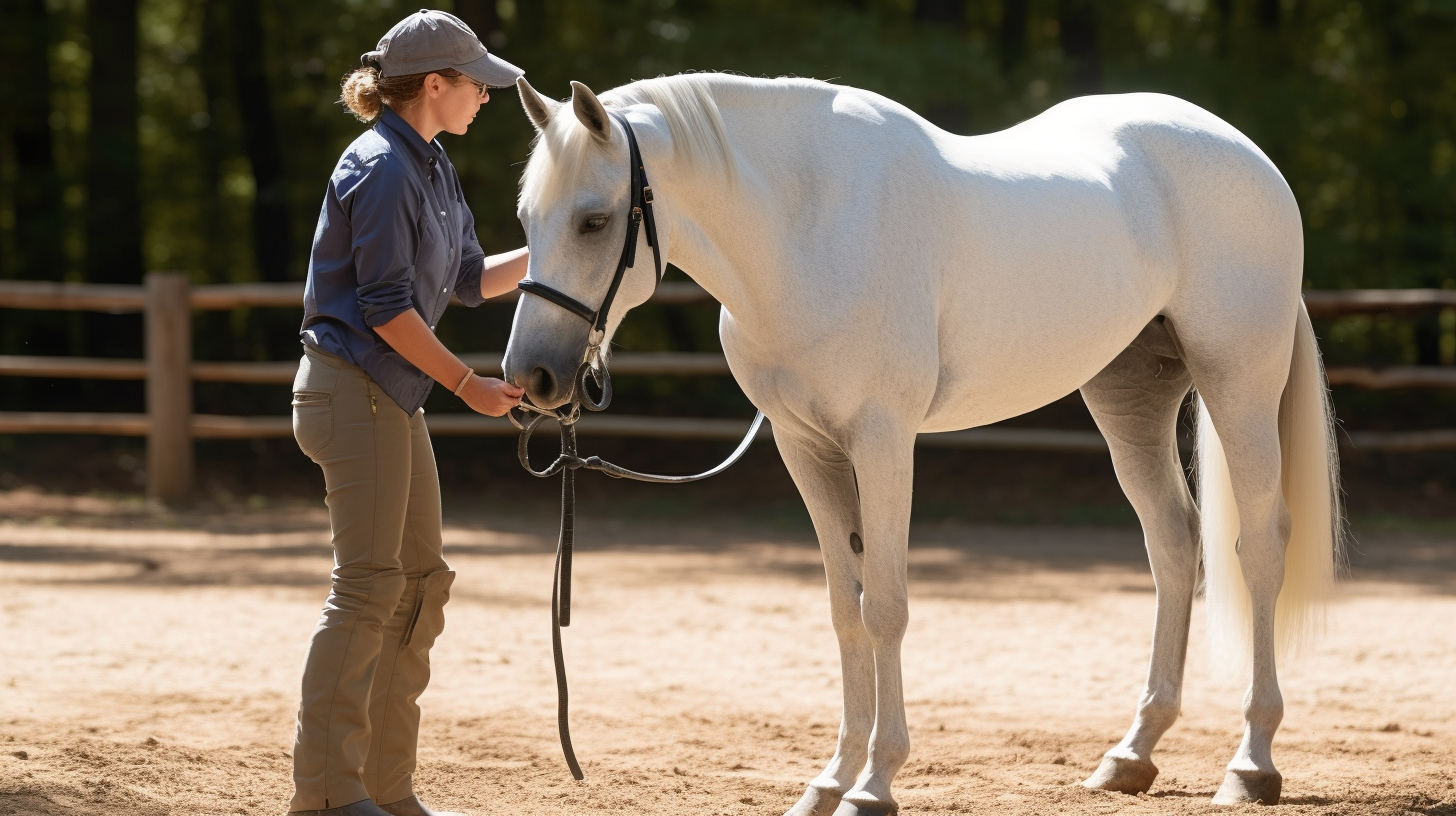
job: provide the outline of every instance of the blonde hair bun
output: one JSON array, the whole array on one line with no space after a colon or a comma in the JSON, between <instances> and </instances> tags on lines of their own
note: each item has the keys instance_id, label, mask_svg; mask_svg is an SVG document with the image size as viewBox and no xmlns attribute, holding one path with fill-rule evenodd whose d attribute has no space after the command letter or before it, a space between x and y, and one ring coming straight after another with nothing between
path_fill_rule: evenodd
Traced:
<instances>
[{"instance_id":1,"label":"blonde hair bun","mask_svg":"<svg viewBox=\"0 0 1456 816\"><path fill-rule=\"evenodd\" d=\"M383 103L379 90L379 72L377 68L367 65L349 72L343 79L340 101L363 123L370 124L377 120L382 111Z\"/></svg>"}]
</instances>

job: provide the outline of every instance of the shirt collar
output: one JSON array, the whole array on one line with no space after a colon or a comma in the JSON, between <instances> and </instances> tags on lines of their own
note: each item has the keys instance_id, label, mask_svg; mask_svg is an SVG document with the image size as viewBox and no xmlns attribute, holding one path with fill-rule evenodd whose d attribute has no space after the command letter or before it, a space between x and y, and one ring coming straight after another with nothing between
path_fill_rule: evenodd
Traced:
<instances>
[{"instance_id":1,"label":"shirt collar","mask_svg":"<svg viewBox=\"0 0 1456 816\"><path fill-rule=\"evenodd\" d=\"M406 145L408 150L422 165L433 164L432 160L436 160L443 155L443 150L436 139L427 143L413 127L389 107L384 106L379 124L375 127L382 126L393 132L397 138L391 141L401 142Z\"/></svg>"}]
</instances>

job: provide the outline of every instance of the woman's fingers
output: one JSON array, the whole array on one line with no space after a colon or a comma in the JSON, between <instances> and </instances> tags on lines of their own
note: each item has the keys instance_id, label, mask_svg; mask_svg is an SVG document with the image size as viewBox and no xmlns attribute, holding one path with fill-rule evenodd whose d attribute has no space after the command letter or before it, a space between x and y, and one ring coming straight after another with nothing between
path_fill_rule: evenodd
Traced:
<instances>
[{"instance_id":1,"label":"woman's fingers","mask_svg":"<svg viewBox=\"0 0 1456 816\"><path fill-rule=\"evenodd\" d=\"M477 377L472 380L462 395L470 407L477 412L493 416L501 416L520 402L525 390L495 378Z\"/></svg>"}]
</instances>

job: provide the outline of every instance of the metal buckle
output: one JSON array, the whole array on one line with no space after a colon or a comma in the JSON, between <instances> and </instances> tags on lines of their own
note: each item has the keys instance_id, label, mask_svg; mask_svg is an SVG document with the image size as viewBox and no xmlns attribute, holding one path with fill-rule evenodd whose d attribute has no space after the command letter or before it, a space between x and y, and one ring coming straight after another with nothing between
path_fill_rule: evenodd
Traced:
<instances>
[{"instance_id":1,"label":"metal buckle","mask_svg":"<svg viewBox=\"0 0 1456 816\"><path fill-rule=\"evenodd\" d=\"M653 203L654 199L652 190L650 186L643 186L643 198L644 204L649 204Z\"/></svg>"}]
</instances>

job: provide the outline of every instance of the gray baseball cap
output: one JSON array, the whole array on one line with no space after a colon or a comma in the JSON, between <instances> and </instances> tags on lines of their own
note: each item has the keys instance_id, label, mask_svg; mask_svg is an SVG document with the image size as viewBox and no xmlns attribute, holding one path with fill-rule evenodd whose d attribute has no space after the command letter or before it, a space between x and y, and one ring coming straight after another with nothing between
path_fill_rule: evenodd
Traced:
<instances>
[{"instance_id":1,"label":"gray baseball cap","mask_svg":"<svg viewBox=\"0 0 1456 816\"><path fill-rule=\"evenodd\" d=\"M382 78L432 72L453 68L474 80L491 87L509 87L524 74L523 70L489 53L474 32L458 17L443 11L422 9L397 23L379 42L376 49L361 56L361 62L377 61Z\"/></svg>"}]
</instances>

